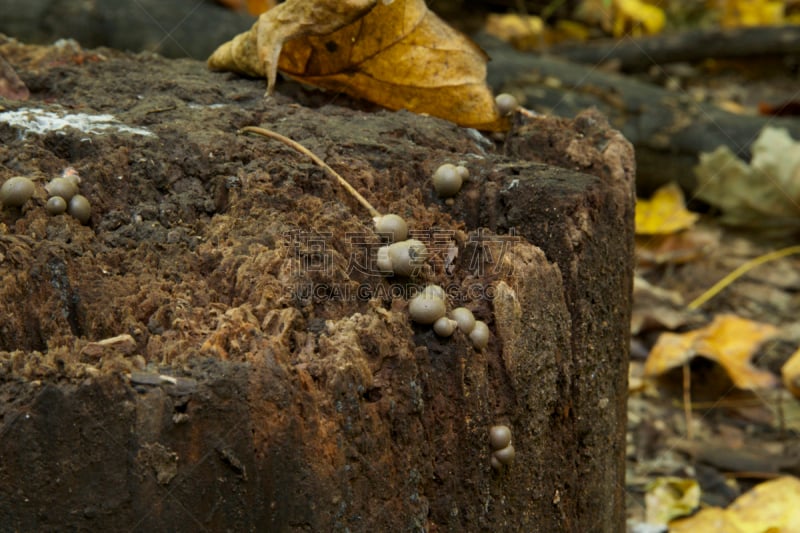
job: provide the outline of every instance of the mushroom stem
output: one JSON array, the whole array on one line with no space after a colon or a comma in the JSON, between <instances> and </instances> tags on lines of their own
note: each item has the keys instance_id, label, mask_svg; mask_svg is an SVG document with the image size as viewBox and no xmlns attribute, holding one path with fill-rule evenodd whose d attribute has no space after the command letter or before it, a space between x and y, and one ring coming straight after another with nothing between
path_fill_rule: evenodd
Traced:
<instances>
[{"instance_id":1,"label":"mushroom stem","mask_svg":"<svg viewBox=\"0 0 800 533\"><path fill-rule=\"evenodd\" d=\"M380 217L381 213L376 210L364 197L341 176L311 151L299 143L276 132L263 128L252 126L248 126L241 129L240 132L247 133L253 133L277 140L283 143L308 157L335 178L360 204L368 210L371 216L376 217Z\"/></svg>"}]
</instances>

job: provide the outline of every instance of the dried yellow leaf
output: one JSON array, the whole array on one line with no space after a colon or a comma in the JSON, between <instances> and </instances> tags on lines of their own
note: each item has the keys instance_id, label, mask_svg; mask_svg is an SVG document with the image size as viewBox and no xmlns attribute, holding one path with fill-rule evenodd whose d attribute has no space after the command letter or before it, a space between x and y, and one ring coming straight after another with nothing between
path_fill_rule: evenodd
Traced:
<instances>
[{"instance_id":1,"label":"dried yellow leaf","mask_svg":"<svg viewBox=\"0 0 800 533\"><path fill-rule=\"evenodd\" d=\"M776 380L772 373L755 368L751 363L750 359L763 341L777 333L779 329L769 324L756 322L733 315L718 315L706 329L704 334L697 339L695 348L698 353L718 362L726 371L736 386L743 389L756 389L767 388L775 385Z\"/></svg>"},{"instance_id":2,"label":"dried yellow leaf","mask_svg":"<svg viewBox=\"0 0 800 533\"><path fill-rule=\"evenodd\" d=\"M797 504L800 499L800 480L791 476L784 476L760 484L738 498L725 510L714 507L707 508L691 517L670 522L668 530L672 533L686 533L702 531L723 531L729 533L742 533L793 532L800 531L800 508Z\"/></svg>"},{"instance_id":3,"label":"dried yellow leaf","mask_svg":"<svg viewBox=\"0 0 800 533\"><path fill-rule=\"evenodd\" d=\"M786 361L781 369L781 372L784 386L797 398L800 399L800 348Z\"/></svg>"},{"instance_id":4,"label":"dried yellow leaf","mask_svg":"<svg viewBox=\"0 0 800 533\"><path fill-rule=\"evenodd\" d=\"M673 368L679 367L688 362L696 355L696 351L694 347L697 338L705 332L702 329L679 334L668 332L662 333L658 338L656 343L651 350L645 363L644 372L646 376L657 376L662 374Z\"/></svg>"},{"instance_id":5,"label":"dried yellow leaf","mask_svg":"<svg viewBox=\"0 0 800 533\"><path fill-rule=\"evenodd\" d=\"M691 479L672 477L659 477L648 484L645 495L646 515L646 522L652 524L665 524L675 518L688 515L699 506L701 492L698 481Z\"/></svg>"},{"instance_id":6,"label":"dried yellow leaf","mask_svg":"<svg viewBox=\"0 0 800 533\"><path fill-rule=\"evenodd\" d=\"M704 328L681 334L665 333L660 336L651 351L645 365L645 375L657 376L672 368L683 365L696 355L701 355L718 363L726 372L736 387L749 390L768 388L776 385L776 377L771 373L754 367L750 360L762 342L777 333L778 329L772 325L753 321L733 315L722 314L717 316L709 325Z\"/></svg>"},{"instance_id":7,"label":"dried yellow leaf","mask_svg":"<svg viewBox=\"0 0 800 533\"><path fill-rule=\"evenodd\" d=\"M229 70L253 76L266 76L269 92L274 85L275 69L304 83L366 99L393 110L405 109L446 119L461 125L487 130L501 131L508 128L508 120L499 116L492 93L485 81L487 57L483 51L464 35L453 29L428 10L424 0L396 0L392 2L316 0L289 0L262 15L250 31L239 35L219 48L209 59L210 69Z\"/></svg>"},{"instance_id":8,"label":"dried yellow leaf","mask_svg":"<svg viewBox=\"0 0 800 533\"><path fill-rule=\"evenodd\" d=\"M722 10L721 25L725 27L758 26L763 25L777 25L785 23L785 2L769 0L726 0L718 7Z\"/></svg>"},{"instance_id":9,"label":"dried yellow leaf","mask_svg":"<svg viewBox=\"0 0 800 533\"><path fill-rule=\"evenodd\" d=\"M489 34L510 43L519 50L531 50L541 47L545 41L545 27L544 22L539 16L511 14L488 14L485 31Z\"/></svg>"},{"instance_id":10,"label":"dried yellow leaf","mask_svg":"<svg viewBox=\"0 0 800 533\"><path fill-rule=\"evenodd\" d=\"M664 27L666 18L663 10L655 5L651 5L640 0L614 0L613 4L616 9L614 16L614 20L613 33L615 37L622 37L629 28L633 35L650 34L650 35L659 33Z\"/></svg>"},{"instance_id":11,"label":"dried yellow leaf","mask_svg":"<svg viewBox=\"0 0 800 533\"><path fill-rule=\"evenodd\" d=\"M638 199L635 212L635 229L637 235L667 235L690 228L698 220L698 215L687 210L685 206L684 196L679 186L674 183L670 183L657 190L649 200Z\"/></svg>"}]
</instances>

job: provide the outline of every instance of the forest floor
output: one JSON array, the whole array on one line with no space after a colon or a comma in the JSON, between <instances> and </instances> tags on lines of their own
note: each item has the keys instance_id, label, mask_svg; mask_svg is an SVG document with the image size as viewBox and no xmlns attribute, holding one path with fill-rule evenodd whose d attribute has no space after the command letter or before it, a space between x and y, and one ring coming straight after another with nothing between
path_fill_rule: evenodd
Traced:
<instances>
[{"instance_id":1,"label":"forest floor","mask_svg":"<svg viewBox=\"0 0 800 533\"><path fill-rule=\"evenodd\" d=\"M800 345L800 256L796 253L767 261L744 274L697 308L691 310L688 305L746 262L798 244L800 207L776 179L765 187L794 206L794 217L771 219L769 215L759 216L754 224L724 225L719 211L688 190L685 202L700 216L699 222L686 231L668 235L639 235L637 242L639 262L634 299L630 385L627 483L629 527L633 530L647 520L649 506L651 521L667 508L677 509L688 488L672 486L675 495L670 504L660 499L652 489L655 479L670 476L699 482L702 506L724 507L757 484L786 474L800 476L800 402L780 382L781 368ZM798 71L784 60L714 62L704 66L655 67L641 78L681 91L696 101L707 101L738 113L757 114L760 104L797 101ZM722 317L734 317L775 326L775 332L762 342L751 342L740 332L742 368L726 368L705 357L684 352L686 365L679 364L655 377L645 377L645 363L662 334L695 331ZM752 389L734 384L741 372L763 371L770 386ZM759 190L752 190L753 205L761 201ZM730 330L728 340L735 341L738 333ZM771 176L763 175L762 183L770 183ZM653 498L645 503L647 491Z\"/></svg>"}]
</instances>

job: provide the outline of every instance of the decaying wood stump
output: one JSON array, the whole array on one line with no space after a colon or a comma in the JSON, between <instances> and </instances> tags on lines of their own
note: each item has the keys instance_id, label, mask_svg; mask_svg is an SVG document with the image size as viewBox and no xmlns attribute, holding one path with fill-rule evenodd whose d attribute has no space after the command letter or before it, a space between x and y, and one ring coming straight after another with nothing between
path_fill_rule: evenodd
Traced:
<instances>
[{"instance_id":1,"label":"decaying wood stump","mask_svg":"<svg viewBox=\"0 0 800 533\"><path fill-rule=\"evenodd\" d=\"M632 242L634 164L631 146L594 111L573 120L543 118L518 126L498 147L476 133L437 119L358 107L365 104L283 83L274 99L263 101L263 82L207 72L200 62L59 49L38 49L8 42L1 50L31 91L30 102L0 101L0 180L26 174L38 180L35 196L23 208L3 210L0 233L0 523L19 531L58 529L213 531L619 531L624 526L623 465ZM428 266L413 279L384 278L367 267L379 241L364 210L306 158L275 142L236 134L249 123L275 129L316 151L382 211L399 213L433 252ZM430 282L447 287L451 307L464 304L489 325L492 335L488 348L477 351L462 333L443 339L407 318L407 292ZM88 226L66 215L47 215L43 184L70 165L83 177L79 190L93 203ZM430 175L443 162L464 163L472 175L453 202L443 202L431 190ZM517 459L497 472L490 465L489 428L497 423L510 426ZM32 131L45 111L74 125L57 131ZM78 115L114 114L103 127L79 125Z\"/></svg>"}]
</instances>

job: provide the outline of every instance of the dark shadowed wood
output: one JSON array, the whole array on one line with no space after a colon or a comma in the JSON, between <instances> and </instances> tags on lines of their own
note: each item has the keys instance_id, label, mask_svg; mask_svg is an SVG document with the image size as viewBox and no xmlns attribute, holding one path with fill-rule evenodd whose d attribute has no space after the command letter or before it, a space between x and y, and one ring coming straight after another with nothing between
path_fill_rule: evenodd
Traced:
<instances>
[{"instance_id":1,"label":"dark shadowed wood","mask_svg":"<svg viewBox=\"0 0 800 533\"><path fill-rule=\"evenodd\" d=\"M603 43L559 45L552 48L548 52L571 61L598 66L614 60L623 71L647 70L655 65L664 65L677 62L700 62L710 59L731 59L794 56L800 54L800 26L764 26L747 28L710 28L691 30L670 34Z\"/></svg>"}]
</instances>

